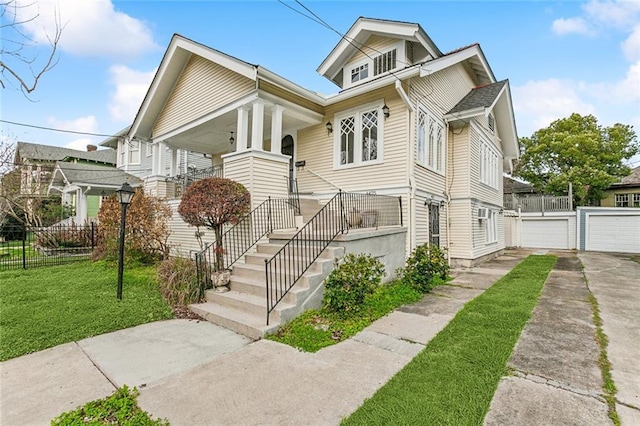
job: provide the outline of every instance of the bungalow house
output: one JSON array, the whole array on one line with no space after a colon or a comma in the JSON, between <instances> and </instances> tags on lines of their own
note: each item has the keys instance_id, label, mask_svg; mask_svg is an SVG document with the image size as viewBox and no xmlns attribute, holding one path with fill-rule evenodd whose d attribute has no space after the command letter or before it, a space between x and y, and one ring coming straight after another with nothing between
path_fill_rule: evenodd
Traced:
<instances>
[{"instance_id":1,"label":"bungalow house","mask_svg":"<svg viewBox=\"0 0 640 426\"><path fill-rule=\"evenodd\" d=\"M118 167L128 171L140 160L140 144L148 145L151 169L144 179L147 192L171 199L175 197L173 177L180 175L180 152L198 153L209 161L208 167L221 167L221 175L242 182L252 194L253 208L270 199L286 199L293 192L303 205L316 205L312 213L329 209L336 193L394 197L401 221L392 222L402 231L401 245L363 244L362 250L396 251L402 260L415 246L428 242L446 247L452 265L469 266L500 254L504 248L502 172L510 172L519 152L509 81L496 78L479 44L473 44L443 54L419 24L366 18L359 18L316 70L338 86L338 93L326 97L297 85L259 65L249 63L179 35L173 37L128 134L117 139ZM230 296L235 300L224 309L236 308L248 284L234 286L232 277ZM254 282L265 276L264 262L234 267L234 276L250 266L257 271ZM364 220L365 209L354 205L341 217L360 212L357 224L373 226L376 220ZM280 244L290 244L302 237L294 233L280 236ZM227 315L212 309L204 313L217 318ZM252 297L264 296L264 285ZM303 224L313 215L302 212ZM306 302L284 299L293 305ZM174 209L180 200L169 200ZM267 247L257 252L274 253ZM175 229L189 229L176 223ZM281 311L279 320L287 320Z\"/></svg>"},{"instance_id":2,"label":"bungalow house","mask_svg":"<svg viewBox=\"0 0 640 426\"><path fill-rule=\"evenodd\" d=\"M621 179L621 181L613 184L605 191L605 197L601 200L600 205L603 207L640 207L640 165L639 167L634 168L629 175Z\"/></svg>"},{"instance_id":3,"label":"bungalow house","mask_svg":"<svg viewBox=\"0 0 640 426\"><path fill-rule=\"evenodd\" d=\"M52 192L50 186L51 181L59 164L63 164L68 168L81 168L85 170L95 169L100 170L109 169L114 172L116 160L114 150L98 150L95 145L87 145L87 151L25 142L18 142L16 146L14 162L20 175L19 193L23 197L30 199L49 197L53 195L58 195L58 192ZM78 209L77 199L74 195L62 193L62 202ZM85 202L87 208L96 213L100 202L99 197L94 197ZM31 204L27 201L26 205L28 209Z\"/></svg>"}]
</instances>

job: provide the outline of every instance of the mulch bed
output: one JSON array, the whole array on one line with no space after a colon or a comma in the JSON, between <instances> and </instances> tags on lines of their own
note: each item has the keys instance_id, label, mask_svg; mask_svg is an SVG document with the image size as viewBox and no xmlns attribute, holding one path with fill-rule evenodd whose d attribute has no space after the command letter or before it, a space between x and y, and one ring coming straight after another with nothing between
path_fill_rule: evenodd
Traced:
<instances>
[{"instance_id":1,"label":"mulch bed","mask_svg":"<svg viewBox=\"0 0 640 426\"><path fill-rule=\"evenodd\" d=\"M199 315L191 311L188 307L189 306L177 306L172 308L175 318L182 319L192 319L206 321L206 319L205 319Z\"/></svg>"}]
</instances>

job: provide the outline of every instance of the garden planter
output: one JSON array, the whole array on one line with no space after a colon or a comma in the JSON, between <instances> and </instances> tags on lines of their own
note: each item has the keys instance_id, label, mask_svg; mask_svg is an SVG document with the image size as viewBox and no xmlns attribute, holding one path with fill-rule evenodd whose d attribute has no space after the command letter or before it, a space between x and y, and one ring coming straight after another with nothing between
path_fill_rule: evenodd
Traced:
<instances>
[{"instance_id":1,"label":"garden planter","mask_svg":"<svg viewBox=\"0 0 640 426\"><path fill-rule=\"evenodd\" d=\"M224 270L220 271L212 272L211 279L214 291L219 292L225 292L229 291L228 285L230 280L231 274L231 270Z\"/></svg>"}]
</instances>

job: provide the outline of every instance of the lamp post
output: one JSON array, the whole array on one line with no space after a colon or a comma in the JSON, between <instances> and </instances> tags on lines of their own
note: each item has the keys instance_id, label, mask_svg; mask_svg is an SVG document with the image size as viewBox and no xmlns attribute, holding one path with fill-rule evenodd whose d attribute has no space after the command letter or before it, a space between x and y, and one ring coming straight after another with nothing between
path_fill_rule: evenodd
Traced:
<instances>
[{"instance_id":1,"label":"lamp post","mask_svg":"<svg viewBox=\"0 0 640 426\"><path fill-rule=\"evenodd\" d=\"M118 276L117 299L122 300L123 265L124 261L124 244L125 236L126 214L126 210L131 201L135 191L129 184L125 182L120 189L116 191L117 198L121 205L121 226L120 230L119 253Z\"/></svg>"}]
</instances>

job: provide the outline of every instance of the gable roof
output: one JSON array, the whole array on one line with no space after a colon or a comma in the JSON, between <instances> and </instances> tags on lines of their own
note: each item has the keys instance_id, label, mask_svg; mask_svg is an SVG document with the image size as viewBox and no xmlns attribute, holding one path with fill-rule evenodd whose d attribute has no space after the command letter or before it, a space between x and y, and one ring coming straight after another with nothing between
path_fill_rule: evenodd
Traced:
<instances>
[{"instance_id":1,"label":"gable roof","mask_svg":"<svg viewBox=\"0 0 640 426\"><path fill-rule=\"evenodd\" d=\"M502 142L502 149L506 159L514 159L519 157L519 142L513 112L513 108L510 90L509 81L506 79L498 82L474 88L469 92L448 112L444 116L445 121L449 122L464 121L474 117L482 115L487 116L492 112L496 118L496 126Z\"/></svg>"},{"instance_id":2,"label":"gable roof","mask_svg":"<svg viewBox=\"0 0 640 426\"><path fill-rule=\"evenodd\" d=\"M633 169L629 175L622 178L620 182L612 184L611 186L619 187L624 186L629 186L633 187L636 186L640 186L640 166Z\"/></svg>"},{"instance_id":3,"label":"gable roof","mask_svg":"<svg viewBox=\"0 0 640 426\"><path fill-rule=\"evenodd\" d=\"M142 180L119 169L112 167L94 165L90 164L74 163L58 161L56 164L52 178L51 185L63 187L67 185L75 185L80 187L95 186L101 188L119 188L124 182L128 182L132 186L138 186L142 184Z\"/></svg>"},{"instance_id":4,"label":"gable roof","mask_svg":"<svg viewBox=\"0 0 640 426\"><path fill-rule=\"evenodd\" d=\"M364 47L367 40L371 35L378 35L411 41L419 44L426 52L429 57L434 58L441 57L442 53L420 25L415 23L360 17L356 21L329 54L317 68L317 72L337 84L336 77L347 61L358 51Z\"/></svg>"},{"instance_id":5,"label":"gable roof","mask_svg":"<svg viewBox=\"0 0 640 426\"><path fill-rule=\"evenodd\" d=\"M487 108L491 110L506 84L508 80L503 80L499 82L474 88L453 107L447 114L463 113L469 111Z\"/></svg>"},{"instance_id":6,"label":"gable roof","mask_svg":"<svg viewBox=\"0 0 640 426\"><path fill-rule=\"evenodd\" d=\"M84 151L67 148L23 142L18 142L16 148L15 159L15 163L19 164L23 158L36 161L43 161L48 162L72 159L76 159L114 165L116 164L116 152L110 149L91 151Z\"/></svg>"}]
</instances>

